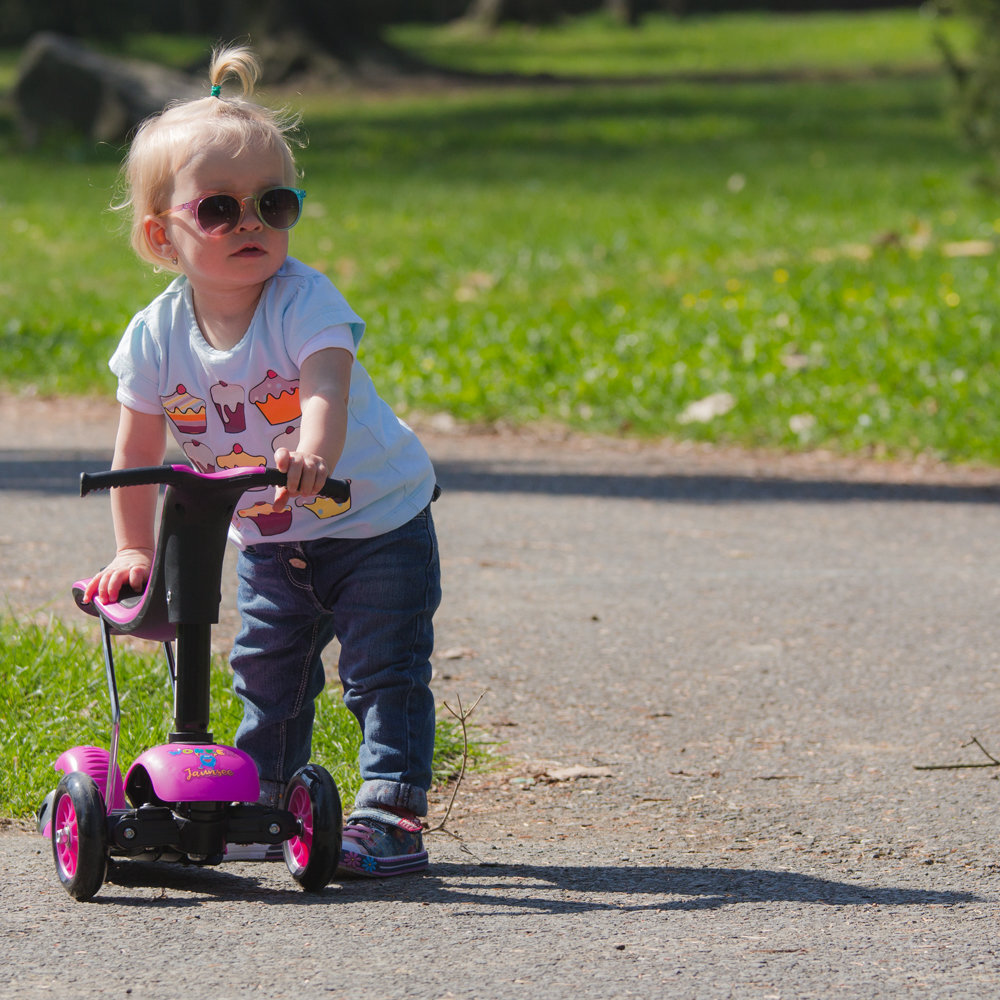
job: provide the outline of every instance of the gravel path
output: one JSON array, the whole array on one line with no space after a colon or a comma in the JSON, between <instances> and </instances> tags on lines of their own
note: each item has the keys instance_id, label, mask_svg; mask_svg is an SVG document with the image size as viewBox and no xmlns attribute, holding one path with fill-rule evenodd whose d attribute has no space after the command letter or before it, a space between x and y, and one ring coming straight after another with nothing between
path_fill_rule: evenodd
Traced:
<instances>
[{"instance_id":1,"label":"gravel path","mask_svg":"<svg viewBox=\"0 0 1000 1000\"><path fill-rule=\"evenodd\" d=\"M475 720L505 743L506 767L466 780L445 832L430 835L431 874L387 884L345 883L312 898L297 891L283 865L230 865L210 871L122 864L93 904L75 904L57 884L47 843L13 826L0 833L0 997L176 996L179 988L214 996L438 998L591 997L988 997L1000 988L997 768L921 770L920 765L989 762L969 737L1000 757L997 666L1000 473L988 470L874 464L551 436L461 434L430 425L424 431L446 494L435 507L448 590L439 618L438 698L467 704L486 691ZM0 423L21 447L0 452L0 564L7 603L21 614L70 613L65 585L106 559L111 540L105 503L73 496L76 472L106 463L115 414L101 403L81 422L63 404L0 399ZM216 635L223 648L233 623L227 616ZM432 821L443 816L447 794L433 802Z\"/></svg>"}]
</instances>

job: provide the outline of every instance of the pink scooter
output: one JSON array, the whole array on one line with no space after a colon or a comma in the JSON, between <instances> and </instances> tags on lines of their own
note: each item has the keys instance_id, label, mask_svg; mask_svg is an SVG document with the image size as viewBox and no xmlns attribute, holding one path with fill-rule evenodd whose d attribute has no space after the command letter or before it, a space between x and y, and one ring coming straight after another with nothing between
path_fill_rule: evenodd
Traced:
<instances>
[{"instance_id":1,"label":"pink scooter","mask_svg":"<svg viewBox=\"0 0 1000 1000\"><path fill-rule=\"evenodd\" d=\"M109 857L167 861L204 866L222 863L229 844L280 844L292 877L307 891L320 891L330 882L341 858L342 806L334 780L324 768L312 762L299 770L288 784L280 809L257 804L261 788L255 763L241 750L216 743L209 729L211 627L218 622L227 528L242 494L250 488L284 484L283 473L261 467L204 474L182 465L82 474L81 497L94 490L165 483L157 548L149 581L143 594L120 594L116 604L80 603L86 581L77 582L72 590L82 611L100 617L106 674L112 710L111 750L92 746L74 746L56 760L53 768L66 773L39 809L39 830L51 838L57 875L70 895L81 902L91 899L104 884ZM134 760L123 779L118 762L120 708L112 650L113 635L129 635L163 643L174 699L174 726L167 743L147 749ZM341 504L350 501L349 483L330 479L321 494Z\"/></svg>"}]
</instances>

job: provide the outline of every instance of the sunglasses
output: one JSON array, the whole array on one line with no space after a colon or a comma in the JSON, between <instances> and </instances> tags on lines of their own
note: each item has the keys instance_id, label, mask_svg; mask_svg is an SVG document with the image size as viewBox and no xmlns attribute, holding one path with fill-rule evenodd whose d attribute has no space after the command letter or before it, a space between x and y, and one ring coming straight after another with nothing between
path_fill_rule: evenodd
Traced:
<instances>
[{"instance_id":1,"label":"sunglasses","mask_svg":"<svg viewBox=\"0 0 1000 1000\"><path fill-rule=\"evenodd\" d=\"M243 217L247 202L252 204L261 222L269 228L281 231L291 230L299 220L306 191L278 185L260 193L243 197L225 193L211 194L165 210L157 216L183 211L191 211L200 230L207 236L223 236L235 230Z\"/></svg>"}]
</instances>

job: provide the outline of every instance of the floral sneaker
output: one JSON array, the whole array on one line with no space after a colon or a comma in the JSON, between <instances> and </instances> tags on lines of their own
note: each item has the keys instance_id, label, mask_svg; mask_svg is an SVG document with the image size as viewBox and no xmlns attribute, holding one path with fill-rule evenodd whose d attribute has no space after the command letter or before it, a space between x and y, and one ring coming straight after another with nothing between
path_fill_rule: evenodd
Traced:
<instances>
[{"instance_id":1,"label":"floral sneaker","mask_svg":"<svg viewBox=\"0 0 1000 1000\"><path fill-rule=\"evenodd\" d=\"M421 824L415 819L405 818L381 809L362 809L351 815L344 826L341 859L337 874L365 877L384 877L421 871L428 867L428 855L423 846Z\"/></svg>"}]
</instances>

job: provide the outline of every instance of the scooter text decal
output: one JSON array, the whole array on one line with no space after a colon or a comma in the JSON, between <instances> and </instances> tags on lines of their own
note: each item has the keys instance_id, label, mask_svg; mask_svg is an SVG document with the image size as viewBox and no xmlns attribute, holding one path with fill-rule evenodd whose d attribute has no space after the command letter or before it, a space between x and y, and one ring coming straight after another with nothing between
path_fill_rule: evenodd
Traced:
<instances>
[{"instance_id":1,"label":"scooter text decal","mask_svg":"<svg viewBox=\"0 0 1000 1000\"><path fill-rule=\"evenodd\" d=\"M233 776L233 770L219 765L218 758L226 753L225 749L217 747L204 748L187 747L170 751L171 756L197 756L200 766L186 768L186 780L190 781L196 779L205 778L228 777Z\"/></svg>"}]
</instances>

